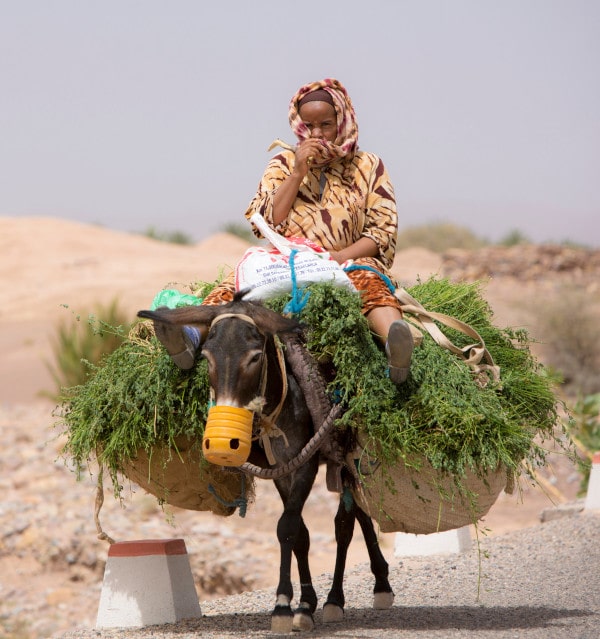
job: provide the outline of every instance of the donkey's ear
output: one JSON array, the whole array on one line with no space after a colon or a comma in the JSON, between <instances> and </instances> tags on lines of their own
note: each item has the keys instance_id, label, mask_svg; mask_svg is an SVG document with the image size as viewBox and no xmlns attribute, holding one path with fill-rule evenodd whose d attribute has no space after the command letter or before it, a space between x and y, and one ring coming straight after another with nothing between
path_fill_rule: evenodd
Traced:
<instances>
[{"instance_id":1,"label":"donkey's ear","mask_svg":"<svg viewBox=\"0 0 600 639\"><path fill-rule=\"evenodd\" d=\"M138 317L176 325L192 325L207 326L211 324L214 318L219 312L219 307L214 305L201 305L197 306L187 306L174 309L163 307L157 309L153 311L147 310L142 310L137 313Z\"/></svg>"},{"instance_id":2,"label":"donkey's ear","mask_svg":"<svg viewBox=\"0 0 600 639\"><path fill-rule=\"evenodd\" d=\"M265 333L274 334L298 332L301 330L301 324L296 320L285 316L259 305L252 304L252 308L251 315L260 330Z\"/></svg>"}]
</instances>

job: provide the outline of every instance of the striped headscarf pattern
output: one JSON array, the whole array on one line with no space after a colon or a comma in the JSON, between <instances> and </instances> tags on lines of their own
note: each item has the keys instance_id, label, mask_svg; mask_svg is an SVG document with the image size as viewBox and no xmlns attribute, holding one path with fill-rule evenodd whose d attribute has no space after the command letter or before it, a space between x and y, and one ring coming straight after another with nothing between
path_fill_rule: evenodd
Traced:
<instances>
[{"instance_id":1,"label":"striped headscarf pattern","mask_svg":"<svg viewBox=\"0 0 600 639\"><path fill-rule=\"evenodd\" d=\"M337 79L327 78L323 80L312 82L301 87L290 101L289 110L289 121L293 132L300 141L308 139L311 133L300 117L298 105L301 99L309 93L319 89L327 91L332 97L337 116L337 136L334 143L324 142L328 149L331 159L342 158L355 152L358 148L358 127L355 112L351 101L345 89Z\"/></svg>"}]
</instances>

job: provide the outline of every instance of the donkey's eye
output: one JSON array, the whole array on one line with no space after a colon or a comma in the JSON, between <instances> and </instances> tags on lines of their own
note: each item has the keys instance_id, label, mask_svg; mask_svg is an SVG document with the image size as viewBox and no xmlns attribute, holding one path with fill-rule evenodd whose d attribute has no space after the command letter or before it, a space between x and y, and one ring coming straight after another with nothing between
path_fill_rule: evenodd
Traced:
<instances>
[{"instance_id":1,"label":"donkey's eye","mask_svg":"<svg viewBox=\"0 0 600 639\"><path fill-rule=\"evenodd\" d=\"M260 361L262 357L262 353L255 353L249 360L249 365L251 365L258 364Z\"/></svg>"}]
</instances>

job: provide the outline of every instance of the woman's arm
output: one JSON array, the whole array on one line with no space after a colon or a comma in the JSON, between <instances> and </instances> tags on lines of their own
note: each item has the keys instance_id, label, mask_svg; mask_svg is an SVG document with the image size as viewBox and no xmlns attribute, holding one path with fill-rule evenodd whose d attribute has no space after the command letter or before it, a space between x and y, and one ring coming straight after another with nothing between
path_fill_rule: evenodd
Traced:
<instances>
[{"instance_id":1,"label":"woman's arm","mask_svg":"<svg viewBox=\"0 0 600 639\"><path fill-rule=\"evenodd\" d=\"M361 237L358 241L347 247L339 251L329 251L332 258L340 264L350 259L354 260L363 257L377 257L379 254L379 248L375 241L368 237Z\"/></svg>"},{"instance_id":2,"label":"woman's arm","mask_svg":"<svg viewBox=\"0 0 600 639\"><path fill-rule=\"evenodd\" d=\"M389 267L393 263L397 234L397 216L393 188L382 162L378 157L372 154L364 153L361 159L361 167L358 174L366 177L360 187L366 192L365 205L365 222L361 237L351 245L339 251L330 251L331 256L340 263L350 259L369 257L377 258Z\"/></svg>"},{"instance_id":3,"label":"woman's arm","mask_svg":"<svg viewBox=\"0 0 600 639\"><path fill-rule=\"evenodd\" d=\"M397 238L398 219L395 200L394 189L384 165L380 158L372 154L364 154L369 155L373 163L368 180L367 196L365 204L366 208L366 214L365 225L361 239L369 239L377 246L377 252L373 256L380 260L387 268L391 268L394 260Z\"/></svg>"},{"instance_id":4,"label":"woman's arm","mask_svg":"<svg viewBox=\"0 0 600 639\"><path fill-rule=\"evenodd\" d=\"M322 157L323 146L318 139L309 139L300 142L296 148L293 168L290 174L277 189L273 196L273 222L276 227L285 221L295 201L301 184L308 172L310 163L319 161Z\"/></svg>"}]
</instances>

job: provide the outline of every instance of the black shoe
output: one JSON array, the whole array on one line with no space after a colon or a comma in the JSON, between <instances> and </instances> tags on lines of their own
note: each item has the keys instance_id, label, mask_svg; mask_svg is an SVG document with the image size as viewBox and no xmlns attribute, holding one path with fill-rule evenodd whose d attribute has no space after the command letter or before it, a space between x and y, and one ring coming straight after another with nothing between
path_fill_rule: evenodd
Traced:
<instances>
[{"instance_id":1,"label":"black shoe","mask_svg":"<svg viewBox=\"0 0 600 639\"><path fill-rule=\"evenodd\" d=\"M412 334L408 325L405 320L396 320L391 324L388 335L385 350L388 360L390 379L397 385L403 383L408 377L414 344Z\"/></svg>"}]
</instances>

